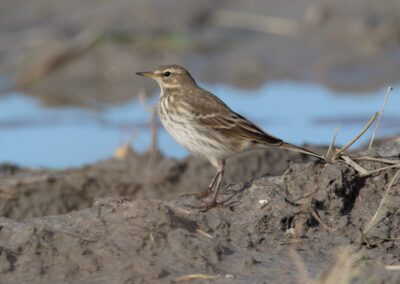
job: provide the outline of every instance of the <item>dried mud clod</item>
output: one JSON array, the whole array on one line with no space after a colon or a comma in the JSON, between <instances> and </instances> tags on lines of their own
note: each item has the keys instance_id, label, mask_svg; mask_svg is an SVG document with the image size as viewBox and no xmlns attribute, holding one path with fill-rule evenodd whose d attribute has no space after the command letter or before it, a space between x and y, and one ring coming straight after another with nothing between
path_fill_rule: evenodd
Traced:
<instances>
[{"instance_id":1,"label":"dried mud clod","mask_svg":"<svg viewBox=\"0 0 400 284\"><path fill-rule=\"evenodd\" d=\"M363 178L359 177L353 169L340 162L339 163L322 165L308 164L307 165L293 164L288 170L283 177L285 186L286 199L299 208L300 212L291 218L297 226L296 231L301 235L309 227L321 225L331 230L335 230L346 225L348 216L354 206L355 201L364 182Z\"/></svg>"}]
</instances>

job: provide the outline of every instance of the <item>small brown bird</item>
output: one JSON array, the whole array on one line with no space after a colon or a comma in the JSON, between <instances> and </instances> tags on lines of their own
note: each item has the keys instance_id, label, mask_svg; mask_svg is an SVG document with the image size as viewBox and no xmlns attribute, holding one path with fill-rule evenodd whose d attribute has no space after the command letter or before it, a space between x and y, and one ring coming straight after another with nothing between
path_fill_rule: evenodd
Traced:
<instances>
[{"instance_id":1,"label":"small brown bird","mask_svg":"<svg viewBox=\"0 0 400 284\"><path fill-rule=\"evenodd\" d=\"M225 159L258 144L283 148L307 154L321 159L325 158L303 148L292 145L264 131L259 127L241 115L233 111L221 100L211 93L198 86L189 72L181 66L175 65L167 65L150 72L137 72L138 75L150 77L156 80L161 88L161 92L158 104L158 109L161 120L165 128L174 139L193 154L207 158L218 170L206 191L198 194L186 194L202 197L212 194L214 185L216 184L214 196L212 202L205 206L194 207L207 210L215 206L224 207L216 201L224 173Z\"/></svg>"}]
</instances>

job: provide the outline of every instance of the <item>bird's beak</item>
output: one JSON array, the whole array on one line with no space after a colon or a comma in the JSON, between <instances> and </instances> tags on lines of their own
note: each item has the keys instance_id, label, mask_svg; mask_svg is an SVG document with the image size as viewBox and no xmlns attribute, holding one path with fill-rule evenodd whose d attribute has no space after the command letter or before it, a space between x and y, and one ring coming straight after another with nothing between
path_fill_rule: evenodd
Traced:
<instances>
[{"instance_id":1,"label":"bird's beak","mask_svg":"<svg viewBox=\"0 0 400 284\"><path fill-rule=\"evenodd\" d=\"M152 72L138 72L136 74L141 76L152 77L150 78L154 78L157 76Z\"/></svg>"}]
</instances>

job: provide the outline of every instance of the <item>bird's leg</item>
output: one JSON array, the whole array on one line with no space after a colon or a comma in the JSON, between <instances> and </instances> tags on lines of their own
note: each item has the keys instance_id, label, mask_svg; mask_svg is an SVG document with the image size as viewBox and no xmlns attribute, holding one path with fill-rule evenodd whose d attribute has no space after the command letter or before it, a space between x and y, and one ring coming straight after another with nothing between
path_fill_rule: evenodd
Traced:
<instances>
[{"instance_id":1,"label":"bird's leg","mask_svg":"<svg viewBox=\"0 0 400 284\"><path fill-rule=\"evenodd\" d=\"M181 195L181 197L190 197L192 196L202 198L206 197L211 194L213 193L213 188L218 176L220 175L220 171L217 171L212 180L209 186L206 191L202 192L194 193L190 193Z\"/></svg>"},{"instance_id":2,"label":"bird's leg","mask_svg":"<svg viewBox=\"0 0 400 284\"><path fill-rule=\"evenodd\" d=\"M203 212L207 211L212 208L217 207L223 208L226 207L222 204L217 202L218 193L219 193L221 187L223 175L224 175L224 163L223 163L221 168L218 172L217 174L219 174L215 192L212 202L211 202L208 204L201 206L191 206L191 208L196 209L201 209L199 210Z\"/></svg>"},{"instance_id":3,"label":"bird's leg","mask_svg":"<svg viewBox=\"0 0 400 284\"><path fill-rule=\"evenodd\" d=\"M223 175L224 175L224 168L222 168L219 173L220 173L219 178L217 182L215 193L212 202L208 205L212 206L210 208L217 206L218 207L224 207L223 205L217 202L218 193L219 193L221 187Z\"/></svg>"}]
</instances>

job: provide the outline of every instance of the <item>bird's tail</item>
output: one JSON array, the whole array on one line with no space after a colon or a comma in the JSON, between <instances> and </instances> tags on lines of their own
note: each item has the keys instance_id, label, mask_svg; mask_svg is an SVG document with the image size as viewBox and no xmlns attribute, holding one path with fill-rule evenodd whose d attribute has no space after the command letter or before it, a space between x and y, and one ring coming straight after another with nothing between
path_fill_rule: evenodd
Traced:
<instances>
[{"instance_id":1,"label":"bird's tail","mask_svg":"<svg viewBox=\"0 0 400 284\"><path fill-rule=\"evenodd\" d=\"M283 148L294 151L306 154L326 161L326 159L322 156L310 151L305 149L301 147L296 146L289 143L283 142L278 146L281 148Z\"/></svg>"}]
</instances>

